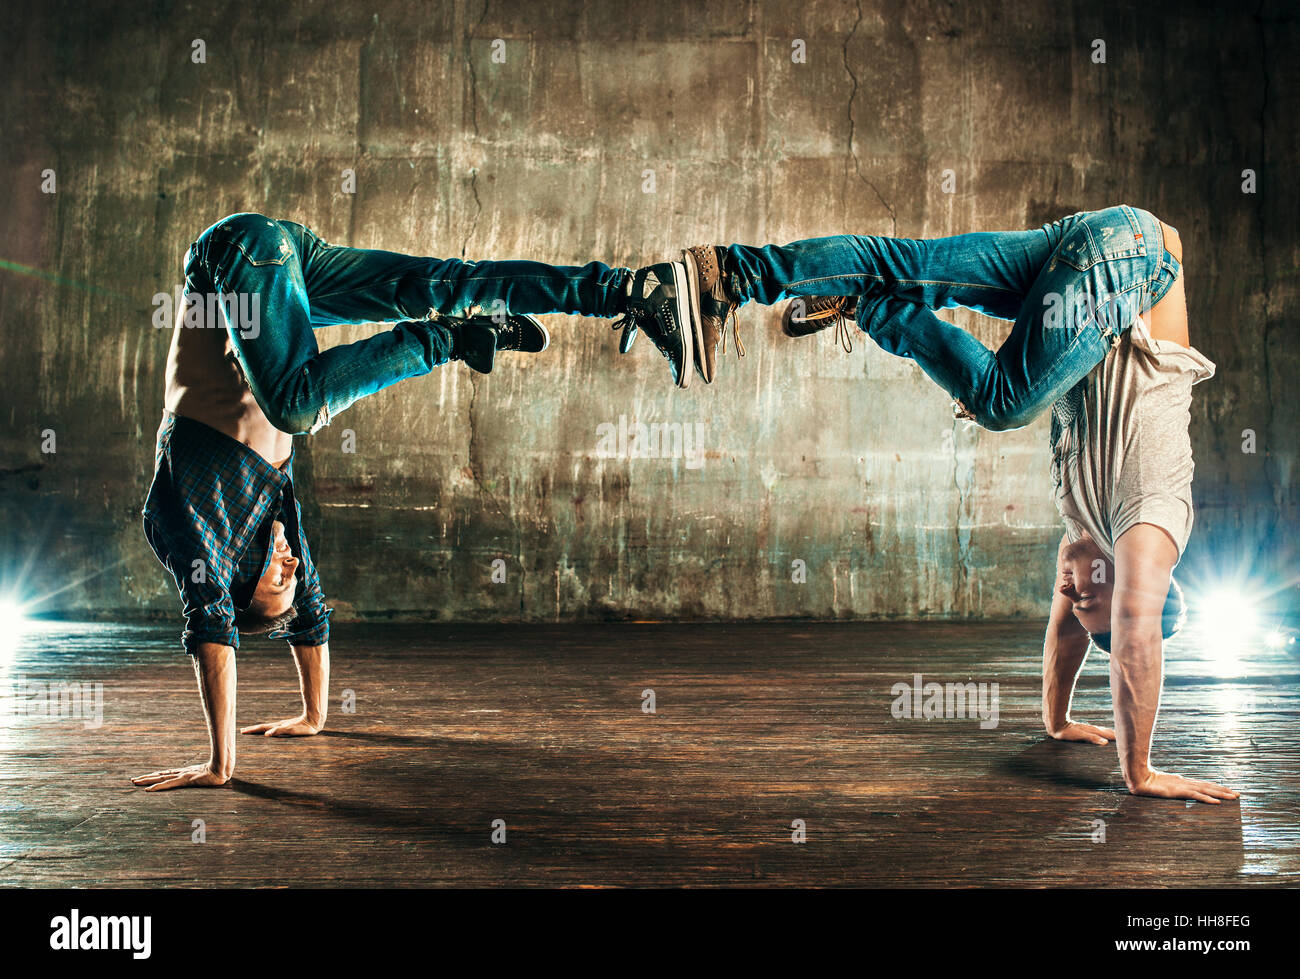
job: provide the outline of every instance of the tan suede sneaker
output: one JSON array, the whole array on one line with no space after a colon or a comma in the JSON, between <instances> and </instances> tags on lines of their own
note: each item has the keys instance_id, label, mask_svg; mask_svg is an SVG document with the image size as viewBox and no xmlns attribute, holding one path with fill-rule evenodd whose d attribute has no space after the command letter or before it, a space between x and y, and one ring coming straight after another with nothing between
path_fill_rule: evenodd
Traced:
<instances>
[{"instance_id":1,"label":"tan suede sneaker","mask_svg":"<svg viewBox=\"0 0 1300 979\"><path fill-rule=\"evenodd\" d=\"M726 320L731 316L737 349L742 358L745 354L744 346L740 339L735 311L739 304L727 288L727 277L721 266L722 248L715 246L694 246L683 250L683 261L686 267L692 318L696 329L695 344L695 369L707 385L714 382L719 346L724 355L726 351Z\"/></svg>"}]
</instances>

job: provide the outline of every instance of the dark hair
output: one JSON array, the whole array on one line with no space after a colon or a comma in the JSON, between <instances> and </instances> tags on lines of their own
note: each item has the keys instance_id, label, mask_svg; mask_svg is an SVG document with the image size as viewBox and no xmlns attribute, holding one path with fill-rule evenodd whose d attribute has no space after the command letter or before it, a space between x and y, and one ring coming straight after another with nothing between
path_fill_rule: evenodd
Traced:
<instances>
[{"instance_id":1,"label":"dark hair","mask_svg":"<svg viewBox=\"0 0 1300 979\"><path fill-rule=\"evenodd\" d=\"M269 616L249 608L235 610L235 626L240 634L263 634L285 628L297 615L296 607L292 605L280 615Z\"/></svg>"},{"instance_id":2,"label":"dark hair","mask_svg":"<svg viewBox=\"0 0 1300 979\"><path fill-rule=\"evenodd\" d=\"M1170 586L1162 613L1161 626L1163 639L1169 639L1183 628L1187 615L1187 605L1183 591L1176 581L1171 578ZM1109 653L1110 647L1111 633L1109 631L1091 634L1091 639L1099 648Z\"/></svg>"}]
</instances>

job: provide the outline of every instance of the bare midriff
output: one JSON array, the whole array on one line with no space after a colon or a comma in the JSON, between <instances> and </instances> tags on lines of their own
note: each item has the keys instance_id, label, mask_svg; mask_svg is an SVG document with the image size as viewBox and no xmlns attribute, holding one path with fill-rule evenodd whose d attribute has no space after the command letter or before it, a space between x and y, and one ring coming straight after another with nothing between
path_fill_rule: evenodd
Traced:
<instances>
[{"instance_id":1,"label":"bare midriff","mask_svg":"<svg viewBox=\"0 0 1300 979\"><path fill-rule=\"evenodd\" d=\"M269 421L255 399L236 356L225 328L184 327L179 321L174 330L166 368L165 408L174 414L201 422L244 444L275 466L281 466L291 454L292 436L275 428Z\"/></svg>"},{"instance_id":2,"label":"bare midriff","mask_svg":"<svg viewBox=\"0 0 1300 979\"><path fill-rule=\"evenodd\" d=\"M1180 272L1170 289L1147 313L1148 331L1153 339L1173 342L1186 347L1190 345L1184 282L1184 275ZM1177 231L1161 221L1166 249L1181 265L1183 261L1181 244Z\"/></svg>"}]
</instances>

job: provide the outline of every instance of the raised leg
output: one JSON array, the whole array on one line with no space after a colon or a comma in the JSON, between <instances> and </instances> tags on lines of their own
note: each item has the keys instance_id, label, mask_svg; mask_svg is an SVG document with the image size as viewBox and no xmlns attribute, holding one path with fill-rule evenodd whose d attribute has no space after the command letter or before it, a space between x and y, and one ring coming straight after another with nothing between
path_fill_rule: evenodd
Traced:
<instances>
[{"instance_id":1,"label":"raised leg","mask_svg":"<svg viewBox=\"0 0 1300 979\"><path fill-rule=\"evenodd\" d=\"M961 329L938 318L926 305L906 299L902 294L879 289L860 298L857 311L859 326L887 351L913 360L985 427L1000 431L1024 426L1087 375L1139 313L1147 309L1150 291L1161 270L1160 236L1151 224L1156 220L1146 212L1123 206L1088 213L1067 233L1028 289L1010 334L995 354Z\"/></svg>"},{"instance_id":2,"label":"raised leg","mask_svg":"<svg viewBox=\"0 0 1300 979\"><path fill-rule=\"evenodd\" d=\"M453 333L441 322L423 320L398 323L394 328L363 340L320 351L314 338L306 284L297 252L281 223L252 213L226 218L201 239L186 270L189 281L206 281L217 294L237 296L236 302L220 304L233 347L258 404L275 427L290 433L313 431L360 398L406 378L425 374L452 357Z\"/></svg>"},{"instance_id":3,"label":"raised leg","mask_svg":"<svg viewBox=\"0 0 1300 979\"><path fill-rule=\"evenodd\" d=\"M302 225L281 221L299 253L313 326L426 318L431 311L453 316L463 316L474 306L486 312L557 313L612 317L623 313L624 286L629 270L593 262L583 266L554 266L532 261L466 261L412 256L388 251L328 244Z\"/></svg>"},{"instance_id":4,"label":"raised leg","mask_svg":"<svg viewBox=\"0 0 1300 979\"><path fill-rule=\"evenodd\" d=\"M1035 279L1061 238L1059 228L1050 224L1037 230L975 233L932 239L845 235L804 240L783 246L727 246L724 261L731 274L729 285L737 300L773 304L793 296L887 294L932 308L964 306L998 318L1015 319Z\"/></svg>"}]
</instances>

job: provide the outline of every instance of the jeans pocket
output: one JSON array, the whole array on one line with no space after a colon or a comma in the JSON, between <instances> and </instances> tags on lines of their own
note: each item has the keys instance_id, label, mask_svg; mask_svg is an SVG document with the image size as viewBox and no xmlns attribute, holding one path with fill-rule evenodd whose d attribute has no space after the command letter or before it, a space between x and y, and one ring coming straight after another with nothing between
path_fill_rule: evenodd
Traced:
<instances>
[{"instance_id":1,"label":"jeans pocket","mask_svg":"<svg viewBox=\"0 0 1300 979\"><path fill-rule=\"evenodd\" d=\"M1086 271L1099 262L1106 262L1140 256L1146 254L1146 243L1136 216L1128 206L1123 205L1087 214L1061 240L1057 256L1062 261L1079 271Z\"/></svg>"},{"instance_id":2,"label":"jeans pocket","mask_svg":"<svg viewBox=\"0 0 1300 979\"><path fill-rule=\"evenodd\" d=\"M1100 260L1099 253L1085 221L1079 221L1062 239L1057 249L1056 258L1080 272L1086 271Z\"/></svg>"},{"instance_id":3,"label":"jeans pocket","mask_svg":"<svg viewBox=\"0 0 1300 979\"><path fill-rule=\"evenodd\" d=\"M216 227L211 236L210 253L213 266L228 270L234 260L240 258L253 267L284 266L295 253L287 232L277 223L259 216L248 215L232 219Z\"/></svg>"}]
</instances>

